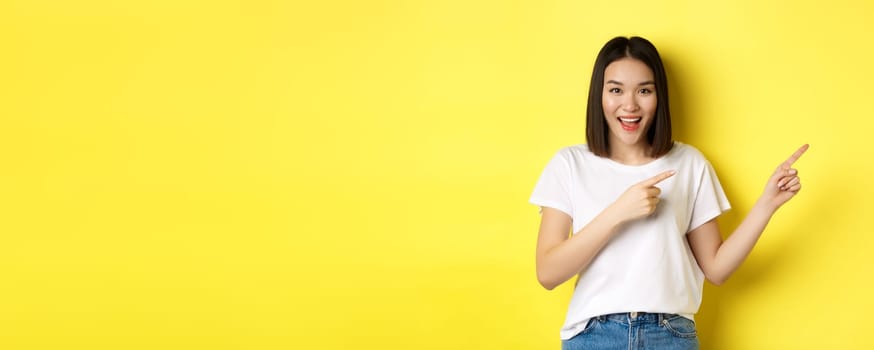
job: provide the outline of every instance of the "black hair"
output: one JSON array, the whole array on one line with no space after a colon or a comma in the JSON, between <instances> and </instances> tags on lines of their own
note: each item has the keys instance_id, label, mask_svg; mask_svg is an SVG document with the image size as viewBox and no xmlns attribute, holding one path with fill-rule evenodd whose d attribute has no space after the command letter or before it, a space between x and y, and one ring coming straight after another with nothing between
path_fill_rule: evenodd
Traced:
<instances>
[{"instance_id":1,"label":"black hair","mask_svg":"<svg viewBox=\"0 0 874 350\"><path fill-rule=\"evenodd\" d=\"M667 79L664 67L660 57L654 45L646 39L634 36L629 38L623 37L616 37L607 42L601 50L596 58L589 90L587 111L586 136L589 149L595 154L602 157L610 157L609 137L609 128L605 119L602 102L605 69L610 63L623 58L632 58L641 61L651 69L654 75L657 104L653 122L646 134L647 141L650 146L649 156L656 158L668 153L673 145L668 97Z\"/></svg>"}]
</instances>

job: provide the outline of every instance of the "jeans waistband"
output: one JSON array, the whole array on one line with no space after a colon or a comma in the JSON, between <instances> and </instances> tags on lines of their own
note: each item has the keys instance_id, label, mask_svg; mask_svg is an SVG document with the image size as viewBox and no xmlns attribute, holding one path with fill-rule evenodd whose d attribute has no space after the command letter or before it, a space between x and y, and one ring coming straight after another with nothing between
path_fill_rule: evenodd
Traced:
<instances>
[{"instance_id":1,"label":"jeans waistband","mask_svg":"<svg viewBox=\"0 0 874 350\"><path fill-rule=\"evenodd\" d=\"M597 319L601 321L609 320L626 324L638 323L663 323L664 320L667 320L682 316L676 314L658 313L634 312L630 312L626 313L619 313L602 315L595 317Z\"/></svg>"}]
</instances>

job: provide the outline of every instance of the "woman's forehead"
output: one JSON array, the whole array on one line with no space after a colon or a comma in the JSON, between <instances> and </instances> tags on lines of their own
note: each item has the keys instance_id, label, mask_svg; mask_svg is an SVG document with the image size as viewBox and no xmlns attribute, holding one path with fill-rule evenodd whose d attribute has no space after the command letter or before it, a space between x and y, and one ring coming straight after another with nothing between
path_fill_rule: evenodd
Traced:
<instances>
[{"instance_id":1,"label":"woman's forehead","mask_svg":"<svg viewBox=\"0 0 874 350\"><path fill-rule=\"evenodd\" d=\"M632 58L623 58L609 63L605 70L605 81L611 81L622 83L629 83L652 82L654 74L651 69L642 61Z\"/></svg>"}]
</instances>

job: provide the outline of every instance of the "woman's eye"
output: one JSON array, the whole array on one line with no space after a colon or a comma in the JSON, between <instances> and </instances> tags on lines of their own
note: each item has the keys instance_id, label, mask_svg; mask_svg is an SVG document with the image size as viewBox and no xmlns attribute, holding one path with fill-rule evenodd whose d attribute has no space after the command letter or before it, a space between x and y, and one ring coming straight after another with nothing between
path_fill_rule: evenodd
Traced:
<instances>
[{"instance_id":1,"label":"woman's eye","mask_svg":"<svg viewBox=\"0 0 874 350\"><path fill-rule=\"evenodd\" d=\"M618 88L614 88L616 87L609 89L609 92L612 93L621 93L621 90Z\"/></svg>"},{"instance_id":2,"label":"woman's eye","mask_svg":"<svg viewBox=\"0 0 874 350\"><path fill-rule=\"evenodd\" d=\"M642 94L647 95L652 93L652 90L647 88L643 88L645 89L641 89L640 92Z\"/></svg>"}]
</instances>

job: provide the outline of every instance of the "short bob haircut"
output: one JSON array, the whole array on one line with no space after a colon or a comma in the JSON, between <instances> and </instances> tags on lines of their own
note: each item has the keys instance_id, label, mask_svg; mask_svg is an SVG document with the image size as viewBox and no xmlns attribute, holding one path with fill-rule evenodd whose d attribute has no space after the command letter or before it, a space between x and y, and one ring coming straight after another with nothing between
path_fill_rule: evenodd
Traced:
<instances>
[{"instance_id":1,"label":"short bob haircut","mask_svg":"<svg viewBox=\"0 0 874 350\"><path fill-rule=\"evenodd\" d=\"M605 69L609 64L623 58L632 58L643 62L651 69L654 75L657 104L654 120L647 132L647 140L650 146L649 156L655 158L662 156L669 152L673 145L670 113L669 109L667 79L664 67L659 55L654 45L646 39L639 37L616 37L607 42L598 54L594 67L588 97L586 137L589 149L595 154L601 157L608 157L612 154L609 145L609 128L605 119L602 102Z\"/></svg>"}]
</instances>

